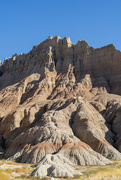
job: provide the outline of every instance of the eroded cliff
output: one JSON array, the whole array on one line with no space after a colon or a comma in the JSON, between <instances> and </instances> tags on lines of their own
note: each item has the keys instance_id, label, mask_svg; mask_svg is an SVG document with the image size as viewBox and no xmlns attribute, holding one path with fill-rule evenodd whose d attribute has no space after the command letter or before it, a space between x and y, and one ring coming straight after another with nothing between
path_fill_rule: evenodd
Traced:
<instances>
[{"instance_id":1,"label":"eroded cliff","mask_svg":"<svg viewBox=\"0 0 121 180\"><path fill-rule=\"evenodd\" d=\"M57 176L59 171L55 169L55 165L46 159L61 159L61 163L66 157L68 164L91 165L103 165L111 162L107 159L121 159L121 132L120 112L121 102L121 52L115 49L115 48L112 44L101 48L95 49L89 46L86 41L80 41L76 44L72 44L70 38L66 38L62 39L58 36L54 37L51 36L39 45L34 46L32 50L27 54L13 55L13 57L5 60L3 64L0 64L0 144L6 148L5 156L8 158L16 159L22 162L36 163L37 162L49 162L48 168L53 167L54 176ZM70 169L70 174L73 175L72 171L76 173L76 171ZM38 175L36 171L33 175ZM45 161L41 160L45 157Z\"/></svg>"}]
</instances>

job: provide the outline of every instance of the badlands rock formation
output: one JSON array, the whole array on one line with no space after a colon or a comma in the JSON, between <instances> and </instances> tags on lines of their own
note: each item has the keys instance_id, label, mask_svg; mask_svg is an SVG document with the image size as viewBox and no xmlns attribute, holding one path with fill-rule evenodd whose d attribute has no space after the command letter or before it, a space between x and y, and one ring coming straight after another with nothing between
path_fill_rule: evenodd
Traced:
<instances>
[{"instance_id":1,"label":"badlands rock formation","mask_svg":"<svg viewBox=\"0 0 121 180\"><path fill-rule=\"evenodd\" d=\"M31 175L35 177L39 177L38 176L42 178L42 177L47 176L58 177L56 176L60 177L64 176L65 177L73 177L75 175L82 175L81 173L77 171L72 167L72 163L70 162L69 161L69 160L64 157L60 157L56 155L51 155L49 154L45 156L38 164L36 168L32 173Z\"/></svg>"},{"instance_id":2,"label":"badlands rock formation","mask_svg":"<svg viewBox=\"0 0 121 180\"><path fill-rule=\"evenodd\" d=\"M70 38L66 38L62 39L58 36L54 37L51 36L39 45L34 46L32 50L27 54L13 55L12 58L5 59L3 64L0 63L0 146L6 148L5 157L11 159L15 159L21 162L28 163L39 163L36 169L32 174L34 176L72 176L80 173L75 170L71 165L104 165L112 162L108 159L121 159L121 121L120 123L121 112L121 52L115 49L115 48L112 44L101 48L95 49L89 46L86 41L78 41L77 45L72 44Z\"/></svg>"}]
</instances>

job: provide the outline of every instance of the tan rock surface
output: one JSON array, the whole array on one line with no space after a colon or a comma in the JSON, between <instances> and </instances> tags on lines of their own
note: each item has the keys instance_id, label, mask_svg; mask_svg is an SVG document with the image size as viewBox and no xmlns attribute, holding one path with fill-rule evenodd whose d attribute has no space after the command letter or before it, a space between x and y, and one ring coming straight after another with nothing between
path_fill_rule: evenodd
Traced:
<instances>
[{"instance_id":1,"label":"tan rock surface","mask_svg":"<svg viewBox=\"0 0 121 180\"><path fill-rule=\"evenodd\" d=\"M100 153L104 156L110 159L115 159L120 158L120 153L112 146L106 141L114 138L114 134L109 130L105 124L105 120L101 114L97 112L95 108L90 105L87 101L81 101L73 121L72 129L73 129L75 135L81 140L91 146L93 150Z\"/></svg>"}]
</instances>

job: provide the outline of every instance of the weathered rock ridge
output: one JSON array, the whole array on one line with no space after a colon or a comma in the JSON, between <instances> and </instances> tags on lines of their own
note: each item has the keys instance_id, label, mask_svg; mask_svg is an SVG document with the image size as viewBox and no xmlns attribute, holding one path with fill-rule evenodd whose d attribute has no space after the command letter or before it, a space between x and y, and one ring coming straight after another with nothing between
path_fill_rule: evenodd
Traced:
<instances>
[{"instance_id":1,"label":"weathered rock ridge","mask_svg":"<svg viewBox=\"0 0 121 180\"><path fill-rule=\"evenodd\" d=\"M32 50L27 54L13 55L12 58L5 59L3 65L0 63L0 146L6 147L5 157L18 160L22 162L34 163L38 162L37 170L32 173L33 176L39 175L40 177L48 175L51 176L71 176L78 174L75 169L71 168L70 164L75 165L104 165L112 162L108 159L121 159L121 121L120 123L121 112L121 52L115 49L115 48L112 44L101 48L95 49L89 46L86 41L80 41L76 44L72 44L70 38L66 38L62 39L58 36L54 37L51 36L39 45L34 46ZM68 169L68 170L63 171L62 165L64 162ZM40 166L44 168L44 171L41 170ZM57 166L54 165L57 161ZM58 170L61 168L62 172Z\"/></svg>"}]
</instances>

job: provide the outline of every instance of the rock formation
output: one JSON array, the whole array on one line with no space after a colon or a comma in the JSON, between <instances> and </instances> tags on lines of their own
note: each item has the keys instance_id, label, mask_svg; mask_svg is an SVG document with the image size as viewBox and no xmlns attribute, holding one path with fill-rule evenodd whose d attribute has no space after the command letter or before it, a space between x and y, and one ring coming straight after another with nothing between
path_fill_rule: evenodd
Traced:
<instances>
[{"instance_id":1,"label":"rock formation","mask_svg":"<svg viewBox=\"0 0 121 180\"><path fill-rule=\"evenodd\" d=\"M45 156L38 164L36 168L32 173L31 176L38 177L38 176L42 178L43 177L47 176L58 177L73 177L75 175L80 175L82 174L78 171L74 169L76 168L72 167L72 163L70 162L69 161L69 160L64 157L60 157L57 155L51 155L49 154Z\"/></svg>"},{"instance_id":2,"label":"rock formation","mask_svg":"<svg viewBox=\"0 0 121 180\"><path fill-rule=\"evenodd\" d=\"M89 46L86 41L80 41L76 44L72 44L70 38L66 38L62 39L58 36L54 37L51 36L43 42L33 47L33 48L28 54L13 55L10 59L5 58L3 65L0 62L0 146L6 147L5 157L11 159L15 159L21 162L28 163L39 163L36 170L31 174L35 176L72 176L78 173L70 165L104 165L112 162L108 159L121 159L121 125L120 121L121 109L121 52L115 49L115 48L112 44L101 48L95 49ZM69 168L67 172L65 165ZM44 171L40 170L43 166ZM56 162L58 166L54 166ZM65 167L65 172L62 167ZM60 171L60 167L63 172Z\"/></svg>"}]
</instances>

